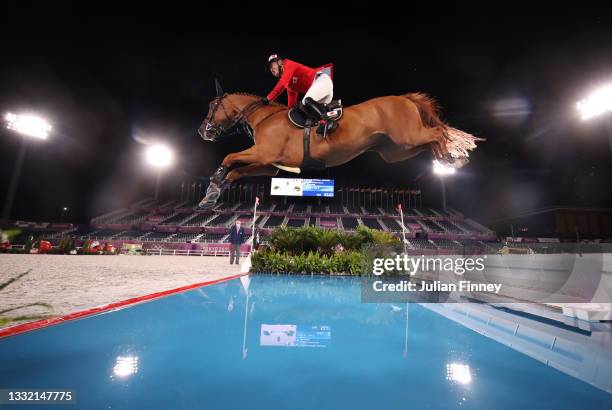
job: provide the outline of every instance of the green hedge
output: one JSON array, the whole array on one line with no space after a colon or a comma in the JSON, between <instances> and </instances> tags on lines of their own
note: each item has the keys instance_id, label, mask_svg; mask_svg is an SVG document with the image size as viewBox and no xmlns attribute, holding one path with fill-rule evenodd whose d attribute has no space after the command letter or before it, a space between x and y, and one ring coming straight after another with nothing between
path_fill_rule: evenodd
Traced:
<instances>
[{"instance_id":1,"label":"green hedge","mask_svg":"<svg viewBox=\"0 0 612 410\"><path fill-rule=\"evenodd\" d=\"M281 252L270 249L265 249L256 252L252 257L252 261L251 272L280 273L313 274L347 274L358 275L362 273L364 269L364 259L362 253L355 251L346 251L340 252L330 255L319 254L311 251L311 252L294 255L285 252Z\"/></svg>"},{"instance_id":2,"label":"green hedge","mask_svg":"<svg viewBox=\"0 0 612 410\"><path fill-rule=\"evenodd\" d=\"M335 274L347 274L358 275L365 271L366 262L362 247L373 244L396 244L400 242L397 238L388 233L361 226L353 233L336 230L330 230L309 226L298 228L281 227L274 230L268 239L270 246L253 253L251 272L280 273Z\"/></svg>"},{"instance_id":3,"label":"green hedge","mask_svg":"<svg viewBox=\"0 0 612 410\"><path fill-rule=\"evenodd\" d=\"M282 227L274 230L268 239L270 245L273 249L295 255L304 253L313 252L323 255L332 255L340 244L344 250L361 250L364 245L371 244L396 244L401 242L396 237L388 233L361 226L354 232L348 232L337 230L328 230L311 226L296 228Z\"/></svg>"}]
</instances>

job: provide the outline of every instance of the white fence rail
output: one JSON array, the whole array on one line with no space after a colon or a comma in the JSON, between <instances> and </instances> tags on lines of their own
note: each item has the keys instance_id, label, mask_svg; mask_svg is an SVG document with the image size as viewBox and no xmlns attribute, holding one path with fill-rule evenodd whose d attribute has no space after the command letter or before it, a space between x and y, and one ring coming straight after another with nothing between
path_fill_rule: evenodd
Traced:
<instances>
[{"instance_id":1,"label":"white fence rail","mask_svg":"<svg viewBox=\"0 0 612 410\"><path fill-rule=\"evenodd\" d=\"M154 255L189 256L229 256L229 250L186 250L164 249L147 249L143 251L148 255ZM240 251L240 257L248 256L249 252Z\"/></svg>"}]
</instances>

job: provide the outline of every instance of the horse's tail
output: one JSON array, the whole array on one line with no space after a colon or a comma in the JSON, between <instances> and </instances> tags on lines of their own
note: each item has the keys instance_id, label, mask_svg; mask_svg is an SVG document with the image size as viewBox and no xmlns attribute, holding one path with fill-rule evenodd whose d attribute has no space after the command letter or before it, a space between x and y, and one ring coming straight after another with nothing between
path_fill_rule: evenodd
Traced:
<instances>
[{"instance_id":1,"label":"horse's tail","mask_svg":"<svg viewBox=\"0 0 612 410\"><path fill-rule=\"evenodd\" d=\"M441 120L440 115L441 107L435 99L423 93L409 93L402 96L413 102L418 108L423 124L429 127L441 126L446 127L447 125Z\"/></svg>"},{"instance_id":2,"label":"horse's tail","mask_svg":"<svg viewBox=\"0 0 612 410\"><path fill-rule=\"evenodd\" d=\"M469 157L469 151L475 150L477 141L485 141L486 139L476 137L473 135L452 127L443 121L440 117L441 108L435 99L423 93L410 93L402 96L413 102L418 108L423 124L428 127L434 127L439 126L443 128L446 139L446 147L450 155L454 158L465 158Z\"/></svg>"}]
</instances>

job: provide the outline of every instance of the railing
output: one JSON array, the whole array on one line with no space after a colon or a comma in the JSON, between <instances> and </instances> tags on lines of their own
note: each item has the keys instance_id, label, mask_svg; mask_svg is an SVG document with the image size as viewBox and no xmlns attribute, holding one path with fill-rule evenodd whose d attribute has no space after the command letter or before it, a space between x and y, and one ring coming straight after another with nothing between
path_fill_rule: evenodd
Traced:
<instances>
[{"instance_id":1,"label":"railing","mask_svg":"<svg viewBox=\"0 0 612 410\"><path fill-rule=\"evenodd\" d=\"M162 249L147 249L142 251L148 255L169 256L229 256L229 250L184 250ZM240 256L244 257L248 256L249 252L240 251Z\"/></svg>"}]
</instances>

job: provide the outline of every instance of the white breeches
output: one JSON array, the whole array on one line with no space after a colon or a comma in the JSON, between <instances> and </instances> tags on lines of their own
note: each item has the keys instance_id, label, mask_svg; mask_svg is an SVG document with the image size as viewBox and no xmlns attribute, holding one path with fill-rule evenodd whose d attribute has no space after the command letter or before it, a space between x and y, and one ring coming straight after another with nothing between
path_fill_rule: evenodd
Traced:
<instances>
[{"instance_id":1,"label":"white breeches","mask_svg":"<svg viewBox=\"0 0 612 410\"><path fill-rule=\"evenodd\" d=\"M319 73L315 78L312 84L306 93L302 101L309 97L318 102L321 103L327 104L331 102L333 98L333 83L329 75L325 73Z\"/></svg>"}]
</instances>

